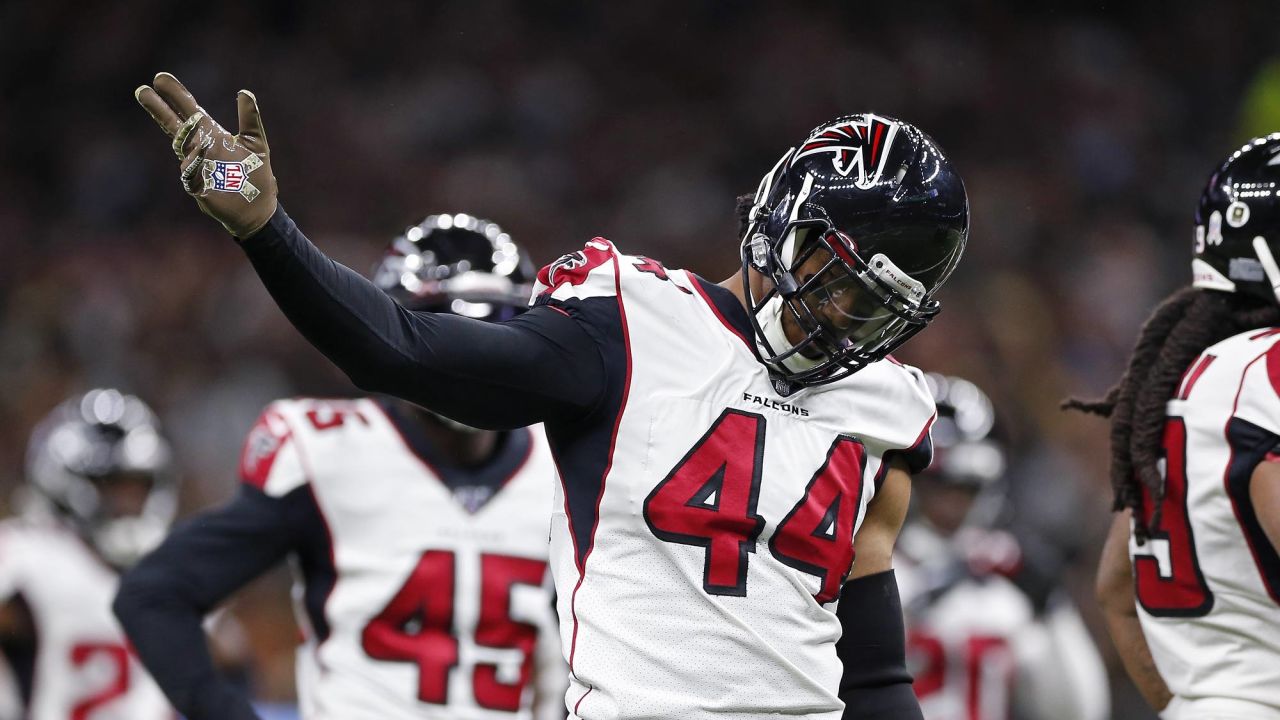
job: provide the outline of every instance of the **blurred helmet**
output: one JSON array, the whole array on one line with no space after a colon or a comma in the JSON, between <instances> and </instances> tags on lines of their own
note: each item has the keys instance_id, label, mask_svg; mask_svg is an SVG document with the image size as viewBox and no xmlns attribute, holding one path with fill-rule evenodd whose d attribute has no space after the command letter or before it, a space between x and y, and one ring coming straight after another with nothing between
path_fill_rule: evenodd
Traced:
<instances>
[{"instance_id":1,"label":"blurred helmet","mask_svg":"<svg viewBox=\"0 0 1280 720\"><path fill-rule=\"evenodd\" d=\"M930 432L935 452L933 462L923 475L954 485L969 486L977 489L991 487L1002 479L1006 466L1005 450L992 438L996 419L993 404L987 395L973 383L962 378L929 373L926 380L937 406L938 416Z\"/></svg>"},{"instance_id":2,"label":"blurred helmet","mask_svg":"<svg viewBox=\"0 0 1280 720\"><path fill-rule=\"evenodd\" d=\"M155 415L142 400L114 389L96 389L64 401L36 426L27 451L25 506L28 514L57 516L69 523L108 563L120 568L128 567L162 541L174 517L177 505L176 478L170 445L161 432Z\"/></svg>"},{"instance_id":3,"label":"blurred helmet","mask_svg":"<svg viewBox=\"0 0 1280 720\"><path fill-rule=\"evenodd\" d=\"M1210 177L1197 205L1193 262L1193 285L1198 288L1241 293L1273 304L1280 299L1280 270L1276 258L1280 253L1280 132L1251 140L1221 163Z\"/></svg>"},{"instance_id":4,"label":"blurred helmet","mask_svg":"<svg viewBox=\"0 0 1280 720\"><path fill-rule=\"evenodd\" d=\"M511 318L523 311L527 305L534 273L532 262L521 248L496 224L464 213L432 215L394 239L373 271L373 282L408 309L451 313L484 320L499 321Z\"/></svg>"},{"instance_id":5,"label":"blurred helmet","mask_svg":"<svg viewBox=\"0 0 1280 720\"><path fill-rule=\"evenodd\" d=\"M836 380L888 355L937 315L940 305L932 296L953 271L967 242L969 215L967 198L962 181L936 142L913 125L875 114L848 115L814 129L799 147L788 150L759 184L741 247L744 270L754 269L772 280L773 288L756 298L744 271L744 285L751 307L749 312L763 361L789 383L815 386ZM784 313L791 316L805 336L799 343L790 343L783 328ZM798 269L815 256L826 263L800 277Z\"/></svg>"}]
</instances>

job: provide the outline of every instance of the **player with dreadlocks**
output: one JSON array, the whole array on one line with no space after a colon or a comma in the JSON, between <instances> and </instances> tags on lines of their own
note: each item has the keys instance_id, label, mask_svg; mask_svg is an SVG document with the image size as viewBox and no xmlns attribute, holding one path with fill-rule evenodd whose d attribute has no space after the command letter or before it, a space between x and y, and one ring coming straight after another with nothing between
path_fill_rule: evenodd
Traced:
<instances>
[{"instance_id":1,"label":"player with dreadlocks","mask_svg":"<svg viewBox=\"0 0 1280 720\"><path fill-rule=\"evenodd\" d=\"M1197 208L1192 283L1163 302L1144 325L1124 376L1100 401L1069 400L1065 406L1111 418L1111 476L1117 514L1101 558L1097 589L1110 632L1128 671L1148 702L1167 719L1226 718L1244 720L1280 717L1280 461L1280 225L1280 139L1280 133L1251 141L1218 165L1202 194Z\"/></svg>"}]
</instances>

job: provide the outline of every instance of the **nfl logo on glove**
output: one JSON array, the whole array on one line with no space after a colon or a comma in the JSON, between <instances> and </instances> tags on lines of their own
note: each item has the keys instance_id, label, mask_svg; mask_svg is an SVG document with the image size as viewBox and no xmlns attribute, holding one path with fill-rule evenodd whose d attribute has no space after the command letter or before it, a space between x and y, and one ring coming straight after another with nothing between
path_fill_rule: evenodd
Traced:
<instances>
[{"instance_id":1,"label":"nfl logo on glove","mask_svg":"<svg viewBox=\"0 0 1280 720\"><path fill-rule=\"evenodd\" d=\"M241 162L214 161L214 168L212 173L213 189L218 191L233 192L240 192L245 175Z\"/></svg>"}]
</instances>

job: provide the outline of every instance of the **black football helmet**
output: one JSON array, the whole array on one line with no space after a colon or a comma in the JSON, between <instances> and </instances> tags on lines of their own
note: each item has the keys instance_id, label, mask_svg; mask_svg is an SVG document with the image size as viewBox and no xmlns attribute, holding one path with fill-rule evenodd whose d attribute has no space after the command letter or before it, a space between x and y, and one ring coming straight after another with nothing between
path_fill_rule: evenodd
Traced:
<instances>
[{"instance_id":1,"label":"black football helmet","mask_svg":"<svg viewBox=\"0 0 1280 720\"><path fill-rule=\"evenodd\" d=\"M800 146L788 150L759 184L741 247L744 287L762 360L788 384L813 386L833 382L887 355L930 322L941 307L932 295L953 272L967 242L969 215L967 196L961 179L937 144L914 125L870 113L844 116L814 129ZM755 269L773 282L760 298L752 292L748 270ZM784 313L793 319L805 336L793 345L784 331Z\"/></svg>"},{"instance_id":2,"label":"black football helmet","mask_svg":"<svg viewBox=\"0 0 1280 720\"><path fill-rule=\"evenodd\" d=\"M392 240L372 273L372 282L409 310L450 313L487 321L506 321L527 309L535 273L531 259L498 224L467 214L460 213L431 215ZM444 425L458 432L473 433L480 430L435 413L431 413Z\"/></svg>"},{"instance_id":3,"label":"black football helmet","mask_svg":"<svg viewBox=\"0 0 1280 720\"><path fill-rule=\"evenodd\" d=\"M1280 302L1280 270L1276 258L1280 253L1280 133L1254 139L1233 153L1214 171L1200 197L1195 217L1196 224L1192 265L1194 286L1198 288L1239 293L1270 303Z\"/></svg>"},{"instance_id":4,"label":"black football helmet","mask_svg":"<svg viewBox=\"0 0 1280 720\"><path fill-rule=\"evenodd\" d=\"M511 318L527 307L535 270L528 256L497 224L464 213L432 215L394 239L373 271L372 281L408 309L451 313L484 320L499 321Z\"/></svg>"},{"instance_id":5,"label":"black football helmet","mask_svg":"<svg viewBox=\"0 0 1280 720\"><path fill-rule=\"evenodd\" d=\"M951 484L980 488L990 487L1002 479L1006 465L1005 452L994 436L996 417L993 404L985 392L966 379L928 372L925 379L937 406L938 416L931 430L934 453L933 463L923 474Z\"/></svg>"},{"instance_id":6,"label":"black football helmet","mask_svg":"<svg viewBox=\"0 0 1280 720\"><path fill-rule=\"evenodd\" d=\"M26 485L19 499L27 517L57 518L71 525L111 566L127 568L162 542L177 510L177 480L170 445L162 433L156 416L142 400L114 389L96 389L64 401L38 424L29 442L26 463Z\"/></svg>"},{"instance_id":7,"label":"black football helmet","mask_svg":"<svg viewBox=\"0 0 1280 720\"><path fill-rule=\"evenodd\" d=\"M1006 448L1000 438L996 414L990 398L977 386L964 378L928 373L925 379L937 406L937 418L931 430L934 453L932 464L919 475L913 494L922 501L934 490L935 484L966 492L972 499L964 510L959 528L991 528L999 524L1006 514L1009 485L1005 475L1007 464ZM953 508L958 501L952 494L946 496Z\"/></svg>"}]
</instances>

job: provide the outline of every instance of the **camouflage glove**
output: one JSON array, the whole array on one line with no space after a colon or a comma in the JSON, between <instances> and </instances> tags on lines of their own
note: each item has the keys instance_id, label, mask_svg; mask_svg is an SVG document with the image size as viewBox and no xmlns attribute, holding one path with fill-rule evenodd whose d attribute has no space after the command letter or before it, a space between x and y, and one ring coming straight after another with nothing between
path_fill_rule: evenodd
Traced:
<instances>
[{"instance_id":1,"label":"camouflage glove","mask_svg":"<svg viewBox=\"0 0 1280 720\"><path fill-rule=\"evenodd\" d=\"M201 210L221 223L236 238L246 238L258 231L270 220L277 206L277 185L270 166L268 146L255 96L247 90L240 90L237 96L239 134L232 135L201 108L190 93L173 75L163 72L156 75L152 86L143 85L135 91L135 97L172 140L172 148L181 162L180 178L186 192L194 197Z\"/></svg>"}]
</instances>

